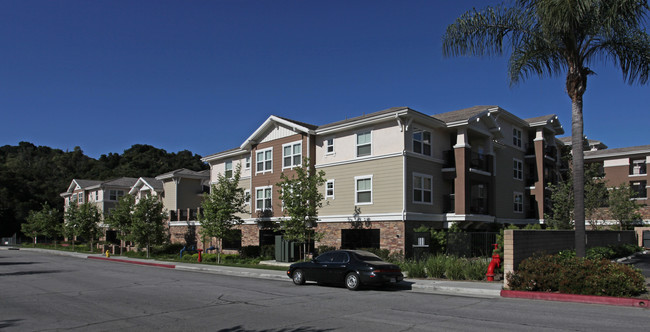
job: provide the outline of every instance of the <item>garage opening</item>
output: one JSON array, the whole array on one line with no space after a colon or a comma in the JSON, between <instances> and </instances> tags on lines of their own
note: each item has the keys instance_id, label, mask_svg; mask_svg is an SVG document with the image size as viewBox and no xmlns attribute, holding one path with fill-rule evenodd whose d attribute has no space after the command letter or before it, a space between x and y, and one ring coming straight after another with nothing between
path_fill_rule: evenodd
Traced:
<instances>
[{"instance_id":1,"label":"garage opening","mask_svg":"<svg viewBox=\"0 0 650 332\"><path fill-rule=\"evenodd\" d=\"M350 249L373 248L380 248L380 229L342 229L341 248L344 249Z\"/></svg>"}]
</instances>

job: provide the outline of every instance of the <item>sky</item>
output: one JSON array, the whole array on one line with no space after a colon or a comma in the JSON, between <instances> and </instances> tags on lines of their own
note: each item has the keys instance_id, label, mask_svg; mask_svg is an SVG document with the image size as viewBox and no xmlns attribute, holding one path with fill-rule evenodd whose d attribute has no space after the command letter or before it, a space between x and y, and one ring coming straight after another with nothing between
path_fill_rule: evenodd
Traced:
<instances>
[{"instance_id":1,"label":"sky","mask_svg":"<svg viewBox=\"0 0 650 332\"><path fill-rule=\"evenodd\" d=\"M507 79L507 56L483 58L456 57L444 58L440 42L446 27L467 10L501 2L481 0L365 1L341 0L325 1L251 0L227 1L33 0L0 0L0 145L16 145L22 141L72 151L76 145L93 158L113 152L120 153L135 144L148 144L174 153L185 149L204 156L240 146L271 114L317 125L325 124L402 105L430 115L478 105L497 105L523 119L556 113L569 137L571 125L571 102L564 89L564 77L532 77L513 87ZM650 144L648 112L650 107L650 86L626 85L619 70L610 61L590 66L597 74L590 77L584 99L584 134L613 148Z\"/></svg>"}]
</instances>

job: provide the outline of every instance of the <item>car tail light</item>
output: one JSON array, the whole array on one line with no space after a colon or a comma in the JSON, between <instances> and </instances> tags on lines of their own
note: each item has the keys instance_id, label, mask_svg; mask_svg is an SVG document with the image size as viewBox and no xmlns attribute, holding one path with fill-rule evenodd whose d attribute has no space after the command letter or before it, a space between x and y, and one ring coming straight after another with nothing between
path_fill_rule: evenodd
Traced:
<instances>
[{"instance_id":1,"label":"car tail light","mask_svg":"<svg viewBox=\"0 0 650 332\"><path fill-rule=\"evenodd\" d=\"M376 269L378 270L373 270L374 273L398 273L402 272L398 269Z\"/></svg>"}]
</instances>

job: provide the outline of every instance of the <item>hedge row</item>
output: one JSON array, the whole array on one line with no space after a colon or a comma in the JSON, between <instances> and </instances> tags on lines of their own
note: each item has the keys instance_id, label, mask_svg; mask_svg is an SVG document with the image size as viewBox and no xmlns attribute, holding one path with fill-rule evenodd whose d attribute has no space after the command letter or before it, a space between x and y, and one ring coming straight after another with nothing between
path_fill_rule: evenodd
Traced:
<instances>
[{"instance_id":1,"label":"hedge row","mask_svg":"<svg viewBox=\"0 0 650 332\"><path fill-rule=\"evenodd\" d=\"M569 294L598 295L622 297L636 296L646 291L645 279L640 270L630 266L613 262L605 259L593 259L574 257L567 257L559 255L545 255L541 256L534 256L521 262L517 271L508 273L506 277L511 290L551 292L557 292Z\"/></svg>"}]
</instances>

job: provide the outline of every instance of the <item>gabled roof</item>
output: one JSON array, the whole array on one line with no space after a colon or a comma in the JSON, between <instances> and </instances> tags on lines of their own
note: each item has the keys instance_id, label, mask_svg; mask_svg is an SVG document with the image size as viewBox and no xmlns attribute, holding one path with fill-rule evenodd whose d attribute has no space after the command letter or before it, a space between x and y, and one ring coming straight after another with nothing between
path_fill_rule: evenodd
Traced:
<instances>
[{"instance_id":1,"label":"gabled roof","mask_svg":"<svg viewBox=\"0 0 650 332\"><path fill-rule=\"evenodd\" d=\"M88 189L94 189L110 187L126 188L130 188L136 183L137 179L137 178L126 177L122 177L120 178L104 181L98 184L91 186L88 187Z\"/></svg>"},{"instance_id":2,"label":"gabled roof","mask_svg":"<svg viewBox=\"0 0 650 332\"><path fill-rule=\"evenodd\" d=\"M345 124L356 122L391 113L402 110L409 110L409 107L394 107L375 112L343 120L338 121L320 126L319 125L318 130L327 129L327 128L339 126Z\"/></svg>"},{"instance_id":3,"label":"gabled roof","mask_svg":"<svg viewBox=\"0 0 650 332\"><path fill-rule=\"evenodd\" d=\"M553 130L555 134L564 134L564 130L558 119L557 115L553 114L549 114L551 115L546 115L538 117L530 118L523 120L528 123L530 127L549 126Z\"/></svg>"},{"instance_id":4,"label":"gabled roof","mask_svg":"<svg viewBox=\"0 0 650 332\"><path fill-rule=\"evenodd\" d=\"M73 179L66 192L59 194L62 196L66 196L74 191L77 186L84 190L88 188L89 187L97 185L102 183L102 181L94 180L77 179Z\"/></svg>"},{"instance_id":5,"label":"gabled roof","mask_svg":"<svg viewBox=\"0 0 650 332\"><path fill-rule=\"evenodd\" d=\"M608 146L600 141L597 140L587 139L588 149L592 151L599 150L603 150L608 148ZM570 136L564 136L566 137L561 137L557 139L562 142L564 145L569 146L572 144L572 137Z\"/></svg>"},{"instance_id":6,"label":"gabled roof","mask_svg":"<svg viewBox=\"0 0 650 332\"><path fill-rule=\"evenodd\" d=\"M223 158L238 156L245 154L250 154L250 151L243 149L238 147L238 148L231 149L213 154L201 158L201 161L205 162L209 162L213 160L217 160Z\"/></svg>"},{"instance_id":7,"label":"gabled roof","mask_svg":"<svg viewBox=\"0 0 650 332\"><path fill-rule=\"evenodd\" d=\"M195 171L183 168L176 170L159 175L154 178L160 180L170 179L175 178L196 178L201 179L209 177L209 170L203 171Z\"/></svg>"},{"instance_id":8,"label":"gabled roof","mask_svg":"<svg viewBox=\"0 0 650 332\"><path fill-rule=\"evenodd\" d=\"M433 115L433 117L438 119L448 124L454 124L458 122L467 123L485 114L488 114L492 110L496 110L500 108L495 105L479 105L454 111L443 113Z\"/></svg>"},{"instance_id":9,"label":"gabled roof","mask_svg":"<svg viewBox=\"0 0 650 332\"><path fill-rule=\"evenodd\" d=\"M249 150L252 145L256 144L263 133L273 126L277 124L281 124L290 128L297 132L302 132L308 134L314 134L314 130L317 126L310 125L300 122L283 118L277 116L271 115L252 135L248 137L244 143L240 147L241 150Z\"/></svg>"},{"instance_id":10,"label":"gabled roof","mask_svg":"<svg viewBox=\"0 0 650 332\"><path fill-rule=\"evenodd\" d=\"M397 120L398 122L408 126L411 120L416 119L427 122L433 126L444 127L444 122L425 114L409 108L410 107L393 107L387 109L344 120L339 121L320 126L316 130L318 134L325 134L338 131L371 124L377 122L382 122L393 119Z\"/></svg>"},{"instance_id":11,"label":"gabled roof","mask_svg":"<svg viewBox=\"0 0 650 332\"><path fill-rule=\"evenodd\" d=\"M608 149L602 150L589 151L585 151L584 155L585 159L594 159L614 157L620 157L640 155L650 156L650 145L644 145L640 146Z\"/></svg>"},{"instance_id":12,"label":"gabled roof","mask_svg":"<svg viewBox=\"0 0 650 332\"><path fill-rule=\"evenodd\" d=\"M155 178L147 177L140 177L130 190L128 194L134 194L138 192L141 188L145 186L154 191L159 193L164 191L163 182Z\"/></svg>"}]
</instances>

